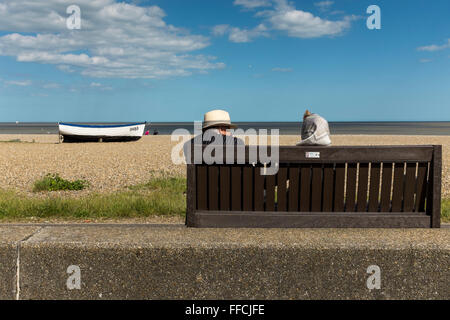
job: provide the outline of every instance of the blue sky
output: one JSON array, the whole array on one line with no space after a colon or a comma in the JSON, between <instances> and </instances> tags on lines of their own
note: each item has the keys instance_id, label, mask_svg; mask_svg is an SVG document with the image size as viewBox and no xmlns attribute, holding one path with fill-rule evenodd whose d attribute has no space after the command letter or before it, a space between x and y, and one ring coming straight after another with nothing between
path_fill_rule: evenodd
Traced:
<instances>
[{"instance_id":1,"label":"blue sky","mask_svg":"<svg viewBox=\"0 0 450 320\"><path fill-rule=\"evenodd\" d=\"M298 121L306 107L332 121L450 121L450 0L425 1L305 0L299 1L271 0L166 0L121 2L113 0L50 0L46 1L2 0L0 4L0 121L186 121L201 120L204 112L217 108L229 110L233 121ZM368 5L378 5L381 10L381 30L369 30L366 25ZM81 11L81 29L68 30L66 7L77 4Z\"/></svg>"}]
</instances>

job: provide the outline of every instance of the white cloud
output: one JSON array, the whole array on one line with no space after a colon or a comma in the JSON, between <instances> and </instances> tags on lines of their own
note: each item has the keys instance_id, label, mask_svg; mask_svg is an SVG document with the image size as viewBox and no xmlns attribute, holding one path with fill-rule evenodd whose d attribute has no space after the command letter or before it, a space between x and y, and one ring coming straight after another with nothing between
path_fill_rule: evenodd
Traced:
<instances>
[{"instance_id":1,"label":"white cloud","mask_svg":"<svg viewBox=\"0 0 450 320\"><path fill-rule=\"evenodd\" d=\"M323 1L320 1L313 4L318 7L320 10L325 11L329 10L329 9L334 3L334 1L327 0Z\"/></svg>"},{"instance_id":2,"label":"white cloud","mask_svg":"<svg viewBox=\"0 0 450 320\"><path fill-rule=\"evenodd\" d=\"M31 80L26 80L20 81L12 80L10 81L5 81L5 84L9 85L22 86L29 86L33 83L32 82Z\"/></svg>"},{"instance_id":3,"label":"white cloud","mask_svg":"<svg viewBox=\"0 0 450 320\"><path fill-rule=\"evenodd\" d=\"M240 43L249 42L253 40L255 38L262 36L268 36L267 29L263 24L261 24L256 27L252 29L248 30L249 29L242 29L235 27L231 28L230 31L229 36L229 40L232 42Z\"/></svg>"},{"instance_id":4,"label":"white cloud","mask_svg":"<svg viewBox=\"0 0 450 320\"><path fill-rule=\"evenodd\" d=\"M432 61L432 59L420 59L419 62L424 63L428 63Z\"/></svg>"},{"instance_id":5,"label":"white cloud","mask_svg":"<svg viewBox=\"0 0 450 320\"><path fill-rule=\"evenodd\" d=\"M420 51L427 51L431 52L443 50L449 48L450 48L450 39L447 39L447 43L445 43L442 45L434 45L436 44L426 46L418 47L417 50Z\"/></svg>"},{"instance_id":6,"label":"white cloud","mask_svg":"<svg viewBox=\"0 0 450 320\"><path fill-rule=\"evenodd\" d=\"M254 39L258 37L265 36L269 35L267 27L263 24L261 24L252 29L243 29L236 27L232 27L223 23L222 25L218 25L214 26L212 30L212 34L216 36L222 36L228 34L228 39L232 42L239 43L243 43L250 42Z\"/></svg>"},{"instance_id":7,"label":"white cloud","mask_svg":"<svg viewBox=\"0 0 450 320\"><path fill-rule=\"evenodd\" d=\"M284 73L288 72L292 72L294 70L291 68L283 68L277 67L275 68L274 68L270 71L275 72L280 72Z\"/></svg>"},{"instance_id":8,"label":"white cloud","mask_svg":"<svg viewBox=\"0 0 450 320\"><path fill-rule=\"evenodd\" d=\"M212 32L213 35L216 36L222 36L229 32L230 28L231 27L227 24L220 24L222 25L217 25L213 27Z\"/></svg>"},{"instance_id":9,"label":"white cloud","mask_svg":"<svg viewBox=\"0 0 450 320\"><path fill-rule=\"evenodd\" d=\"M358 18L355 16L345 16L339 20L330 20L318 17L309 12L296 9L293 4L285 0L272 0L266 2L272 5L272 8L267 9L256 12L255 16L263 19L262 23L253 29L233 27L228 25L220 25L213 27L213 35L220 35L229 34L229 40L233 42L248 42L262 36L269 36L269 32L276 30L284 33L291 37L304 38L315 38L329 36L338 36L343 34L346 30L350 28L352 21ZM320 8L325 9L330 8L334 1L322 1L315 4ZM252 1L243 0L241 1L235 1L234 4L244 5L246 2L246 8L250 8L253 2L254 8L259 7Z\"/></svg>"},{"instance_id":10,"label":"white cloud","mask_svg":"<svg viewBox=\"0 0 450 320\"><path fill-rule=\"evenodd\" d=\"M286 0L277 0L277 9L269 13L269 19L274 29L286 32L290 37L307 38L314 38L326 36L336 36L341 34L350 27L351 21L356 18L352 16L347 16L340 20L334 21L323 19L308 12L296 9L289 4L288 4Z\"/></svg>"},{"instance_id":11,"label":"white cloud","mask_svg":"<svg viewBox=\"0 0 450 320\"><path fill-rule=\"evenodd\" d=\"M235 0L233 4L236 5L242 6L247 9L253 9L261 7L267 7L272 5L270 0Z\"/></svg>"},{"instance_id":12,"label":"white cloud","mask_svg":"<svg viewBox=\"0 0 450 320\"><path fill-rule=\"evenodd\" d=\"M61 85L57 83L47 83L42 86L42 87L46 89L57 89L61 87Z\"/></svg>"},{"instance_id":13,"label":"white cloud","mask_svg":"<svg viewBox=\"0 0 450 320\"><path fill-rule=\"evenodd\" d=\"M49 0L45 1L13 0L4 0L0 5L0 31L10 32L0 38L0 55L16 57L19 62L31 62L56 65L63 72L79 72L84 75L93 77L134 78L157 78L189 75L193 73L203 73L214 69L223 68L224 64L216 61L214 57L192 53L209 46L209 39L200 35L193 35L183 29L167 24L164 20L165 12L157 6L144 7L123 3L118 3L113 0L77 0L77 4L81 9L81 30L68 30L66 26L66 8L74 2L70 0Z\"/></svg>"},{"instance_id":14,"label":"white cloud","mask_svg":"<svg viewBox=\"0 0 450 320\"><path fill-rule=\"evenodd\" d=\"M69 66L67 65L58 65L58 69L65 72L70 73L74 72L76 71Z\"/></svg>"},{"instance_id":15,"label":"white cloud","mask_svg":"<svg viewBox=\"0 0 450 320\"><path fill-rule=\"evenodd\" d=\"M90 87L93 88L99 89L101 90L108 91L113 90L113 88L109 86L106 86L101 83L95 82L91 82Z\"/></svg>"}]
</instances>

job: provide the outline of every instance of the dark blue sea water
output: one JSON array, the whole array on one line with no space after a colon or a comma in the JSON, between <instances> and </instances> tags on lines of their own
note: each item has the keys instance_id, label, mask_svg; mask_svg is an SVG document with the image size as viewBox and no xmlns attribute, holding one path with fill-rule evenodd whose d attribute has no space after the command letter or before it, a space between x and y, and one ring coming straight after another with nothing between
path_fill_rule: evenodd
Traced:
<instances>
[{"instance_id":1,"label":"dark blue sea water","mask_svg":"<svg viewBox=\"0 0 450 320\"><path fill-rule=\"evenodd\" d=\"M450 135L450 121L444 122L330 122L330 129L332 134L354 134L387 135ZM54 122L24 122L22 123L0 123L0 134L58 134L58 124ZM239 128L246 130L252 128L257 130L262 129L279 129L281 135L300 135L301 122L236 122ZM171 134L176 129L183 128L193 132L193 122L156 122L147 124L147 129L152 134L157 133L163 135ZM118 122L116 123L100 123L103 124L122 124L125 122ZM91 124L101 124L99 123L88 123Z\"/></svg>"}]
</instances>

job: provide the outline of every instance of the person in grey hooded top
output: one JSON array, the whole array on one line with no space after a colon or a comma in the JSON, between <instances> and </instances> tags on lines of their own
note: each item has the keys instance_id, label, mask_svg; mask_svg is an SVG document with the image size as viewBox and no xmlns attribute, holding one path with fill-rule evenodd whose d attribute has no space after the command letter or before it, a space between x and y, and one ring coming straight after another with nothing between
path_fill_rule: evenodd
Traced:
<instances>
[{"instance_id":1,"label":"person in grey hooded top","mask_svg":"<svg viewBox=\"0 0 450 320\"><path fill-rule=\"evenodd\" d=\"M306 109L303 119L301 134L301 141L296 145L313 145L326 146L331 144L330 133L328 122L322 117L317 114L311 113Z\"/></svg>"}]
</instances>

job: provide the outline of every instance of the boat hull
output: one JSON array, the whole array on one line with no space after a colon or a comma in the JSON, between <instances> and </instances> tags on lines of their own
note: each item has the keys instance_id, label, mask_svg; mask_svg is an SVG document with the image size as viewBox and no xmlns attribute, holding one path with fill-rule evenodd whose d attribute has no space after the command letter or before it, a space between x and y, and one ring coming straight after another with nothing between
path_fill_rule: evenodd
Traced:
<instances>
[{"instance_id":1,"label":"boat hull","mask_svg":"<svg viewBox=\"0 0 450 320\"><path fill-rule=\"evenodd\" d=\"M59 125L59 130L62 142L109 142L132 141L138 140L143 136L146 123L139 123L124 125L109 126L87 125L81 125L61 123Z\"/></svg>"}]
</instances>

